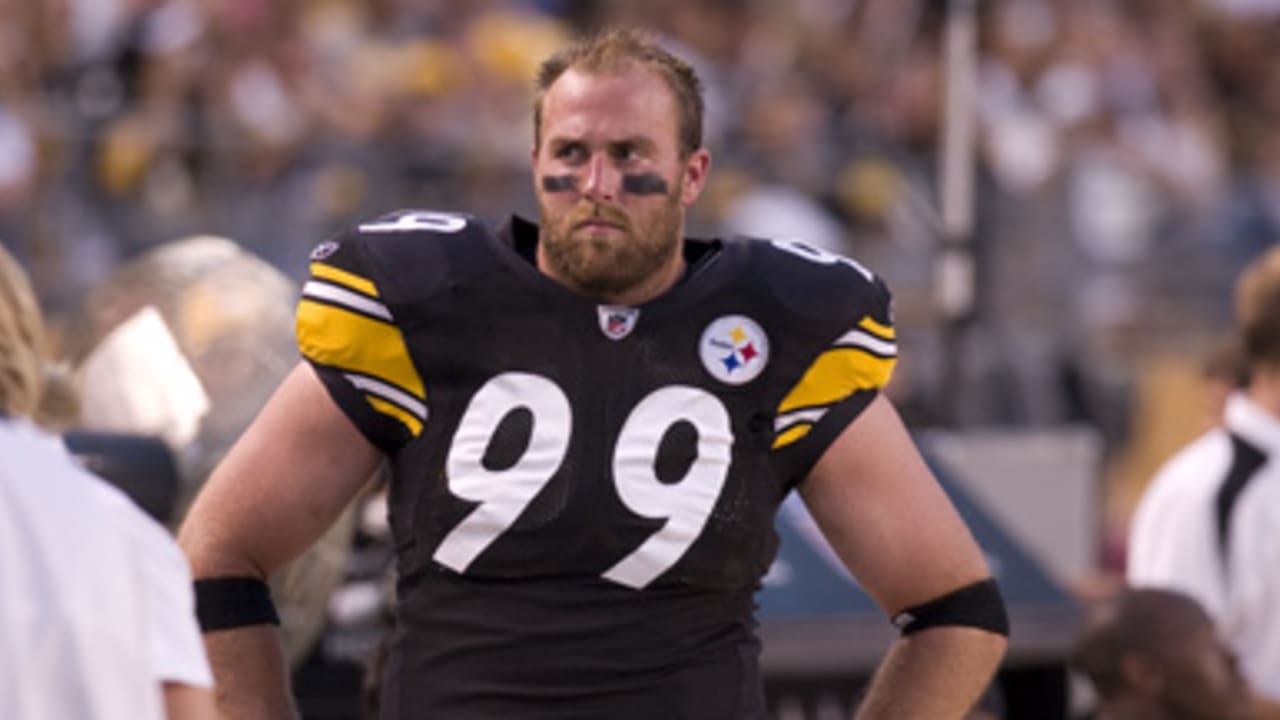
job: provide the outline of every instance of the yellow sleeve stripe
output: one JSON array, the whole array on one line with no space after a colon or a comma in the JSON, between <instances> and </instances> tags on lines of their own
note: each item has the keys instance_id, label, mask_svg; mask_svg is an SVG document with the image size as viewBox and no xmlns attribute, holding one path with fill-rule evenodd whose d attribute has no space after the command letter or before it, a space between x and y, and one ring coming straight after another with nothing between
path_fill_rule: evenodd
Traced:
<instances>
[{"instance_id":1,"label":"yellow sleeve stripe","mask_svg":"<svg viewBox=\"0 0 1280 720\"><path fill-rule=\"evenodd\" d=\"M299 303L297 318L297 337L301 353L312 362L372 377L397 387L420 401L425 400L424 383L412 363L402 333L394 325L334 306L304 299Z\"/></svg>"},{"instance_id":2,"label":"yellow sleeve stripe","mask_svg":"<svg viewBox=\"0 0 1280 720\"><path fill-rule=\"evenodd\" d=\"M822 353L809 368L801 380L782 401L778 409L779 414L802 408L828 405L839 401L860 390L880 388L888 382L895 364L895 358L880 358L858 348L835 348Z\"/></svg>"},{"instance_id":3,"label":"yellow sleeve stripe","mask_svg":"<svg viewBox=\"0 0 1280 720\"><path fill-rule=\"evenodd\" d=\"M892 340L896 339L895 331L892 326L882 324L876 321L870 316L866 316L858 324L859 327L872 333L885 340Z\"/></svg>"},{"instance_id":4,"label":"yellow sleeve stripe","mask_svg":"<svg viewBox=\"0 0 1280 720\"><path fill-rule=\"evenodd\" d=\"M371 395L366 395L366 399L375 410L398 420L406 426L414 437L419 436L423 428L423 423L407 411L391 403Z\"/></svg>"},{"instance_id":5,"label":"yellow sleeve stripe","mask_svg":"<svg viewBox=\"0 0 1280 720\"><path fill-rule=\"evenodd\" d=\"M772 447L776 449L783 447L797 441L805 436L810 432L812 425L808 423L804 423L792 427L780 434L776 437Z\"/></svg>"},{"instance_id":6,"label":"yellow sleeve stripe","mask_svg":"<svg viewBox=\"0 0 1280 720\"><path fill-rule=\"evenodd\" d=\"M379 295L376 285L370 280L345 270L329 265L313 261L310 265L310 272L313 277L330 281L373 297L378 297Z\"/></svg>"}]
</instances>

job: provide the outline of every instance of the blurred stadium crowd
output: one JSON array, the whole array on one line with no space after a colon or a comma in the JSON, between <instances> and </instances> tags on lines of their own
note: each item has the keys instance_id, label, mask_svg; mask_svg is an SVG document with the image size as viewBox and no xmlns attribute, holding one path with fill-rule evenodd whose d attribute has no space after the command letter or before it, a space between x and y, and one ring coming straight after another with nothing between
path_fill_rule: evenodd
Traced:
<instances>
[{"instance_id":1,"label":"blurred stadium crowd","mask_svg":"<svg viewBox=\"0 0 1280 720\"><path fill-rule=\"evenodd\" d=\"M819 0L782 4L744 0L621 2L570 0L400 1L9 0L0 4L0 236L28 262L56 312L120 259L161 241L196 232L226 234L296 276L316 239L364 214L407 205L463 209L498 218L510 208L529 210L526 105L534 62L578 31L608 23L634 23L655 29L697 59L710 84L711 143L717 159L719 184L698 220L703 229L783 230L821 245L842 245L894 277L929 247L940 103L941 3ZM995 0L983 4L980 97L984 206L979 237L993 255L987 302L992 313L1052 311L1046 330L1073 340L1097 327L1193 320L1152 311L1150 304L1220 283L1275 232L1280 164L1280 63L1275 2L1228 0ZM1195 269L1165 278L1149 266ZM894 285L910 296L917 286L906 276Z\"/></svg>"}]
</instances>

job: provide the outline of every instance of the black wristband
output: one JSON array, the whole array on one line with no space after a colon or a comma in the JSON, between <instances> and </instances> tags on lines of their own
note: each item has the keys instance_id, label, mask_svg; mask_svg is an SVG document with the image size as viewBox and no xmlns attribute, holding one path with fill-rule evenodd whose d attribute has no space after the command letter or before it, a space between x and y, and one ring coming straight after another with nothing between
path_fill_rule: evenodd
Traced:
<instances>
[{"instance_id":1,"label":"black wristband","mask_svg":"<svg viewBox=\"0 0 1280 720\"><path fill-rule=\"evenodd\" d=\"M279 624L279 618L271 598L269 588L263 580L252 577L217 577L195 580L196 614L202 633L260 624Z\"/></svg>"},{"instance_id":2,"label":"black wristband","mask_svg":"<svg viewBox=\"0 0 1280 720\"><path fill-rule=\"evenodd\" d=\"M904 636L932 627L949 625L974 627L1005 636L1009 635L1009 623L1004 602L994 579L987 579L964 587L918 606L906 609L893 617L892 622Z\"/></svg>"}]
</instances>

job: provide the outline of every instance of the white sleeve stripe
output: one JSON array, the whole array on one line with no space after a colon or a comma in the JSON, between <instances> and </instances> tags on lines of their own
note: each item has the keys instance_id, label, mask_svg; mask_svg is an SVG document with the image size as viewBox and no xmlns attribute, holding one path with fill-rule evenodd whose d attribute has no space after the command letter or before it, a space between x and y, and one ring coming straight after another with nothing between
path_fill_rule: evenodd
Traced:
<instances>
[{"instance_id":1,"label":"white sleeve stripe","mask_svg":"<svg viewBox=\"0 0 1280 720\"><path fill-rule=\"evenodd\" d=\"M864 331L856 329L848 332L836 340L835 346L853 346L867 350L877 355L888 357L896 356L897 352L896 344L876 337Z\"/></svg>"},{"instance_id":2,"label":"white sleeve stripe","mask_svg":"<svg viewBox=\"0 0 1280 720\"><path fill-rule=\"evenodd\" d=\"M816 423L827 413L827 408L818 408L814 409L810 409L794 411L780 415L775 418L775 432L782 432L790 426L801 422Z\"/></svg>"},{"instance_id":3,"label":"white sleeve stripe","mask_svg":"<svg viewBox=\"0 0 1280 720\"><path fill-rule=\"evenodd\" d=\"M408 393L396 387L377 379L352 373L344 373L345 377L356 387L397 405L424 422L427 416L427 409L424 403Z\"/></svg>"},{"instance_id":4,"label":"white sleeve stripe","mask_svg":"<svg viewBox=\"0 0 1280 720\"><path fill-rule=\"evenodd\" d=\"M385 305L352 291L333 285L310 279L303 287L303 296L333 303L392 323L392 317Z\"/></svg>"}]
</instances>

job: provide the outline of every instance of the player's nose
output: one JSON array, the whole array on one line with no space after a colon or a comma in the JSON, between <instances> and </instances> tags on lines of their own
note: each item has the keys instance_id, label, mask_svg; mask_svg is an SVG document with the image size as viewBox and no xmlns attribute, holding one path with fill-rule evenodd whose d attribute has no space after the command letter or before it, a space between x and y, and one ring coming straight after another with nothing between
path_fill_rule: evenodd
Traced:
<instances>
[{"instance_id":1,"label":"player's nose","mask_svg":"<svg viewBox=\"0 0 1280 720\"><path fill-rule=\"evenodd\" d=\"M583 194L589 198L596 199L612 199L616 193L616 185L621 181L617 174L613 171L607 159L601 153L592 156L586 167L582 190Z\"/></svg>"}]
</instances>

